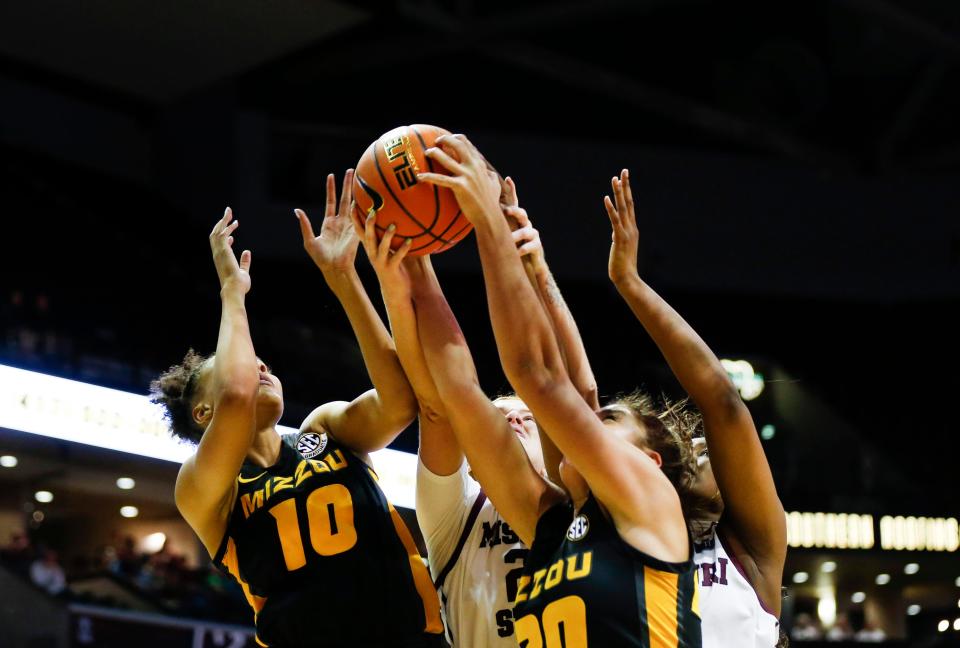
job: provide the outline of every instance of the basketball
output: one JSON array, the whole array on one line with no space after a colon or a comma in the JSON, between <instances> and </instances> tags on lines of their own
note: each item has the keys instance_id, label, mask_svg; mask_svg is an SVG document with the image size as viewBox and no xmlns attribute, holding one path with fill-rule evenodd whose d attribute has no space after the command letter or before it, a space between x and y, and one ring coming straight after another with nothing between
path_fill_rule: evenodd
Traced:
<instances>
[{"instance_id":1,"label":"basketball","mask_svg":"<svg viewBox=\"0 0 960 648\"><path fill-rule=\"evenodd\" d=\"M436 138L449 132L436 126L417 124L395 128L382 135L366 149L356 166L353 191L360 218L364 218L372 209L376 215L376 228L379 238L391 224L397 226L391 246L398 249L408 237L413 240L408 255L417 256L446 251L466 236L473 227L462 214L452 191L419 181L416 174L422 171L445 173L444 169L425 156L424 151L434 145Z\"/></svg>"}]
</instances>

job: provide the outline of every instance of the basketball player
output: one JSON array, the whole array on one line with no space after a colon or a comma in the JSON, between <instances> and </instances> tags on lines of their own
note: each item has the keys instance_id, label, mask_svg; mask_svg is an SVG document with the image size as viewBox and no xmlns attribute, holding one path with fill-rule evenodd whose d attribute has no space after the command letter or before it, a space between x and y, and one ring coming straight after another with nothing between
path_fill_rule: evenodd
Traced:
<instances>
[{"instance_id":1,"label":"basketball player","mask_svg":"<svg viewBox=\"0 0 960 648\"><path fill-rule=\"evenodd\" d=\"M570 498L532 469L516 442L495 444L479 435L460 441L482 486L510 526L531 549L517 586L514 611L516 636L520 646L555 648L579 646L596 648L700 646L700 622L696 612L696 585L691 546L677 492L660 465L680 465L678 446L670 441L673 432L656 417L639 414L628 402L615 402L595 412L572 384L549 320L528 282L509 229L498 205L499 188L496 176L487 169L478 151L463 136L444 136L426 154L451 174L421 173L418 178L451 189L476 231L493 327L503 368L510 382L564 455L560 473ZM415 298L420 335L429 368L444 401L458 401L469 382L459 377L445 391L438 376L444 366L455 378L463 372L465 345L440 294L431 299Z\"/></svg>"},{"instance_id":2,"label":"basketball player","mask_svg":"<svg viewBox=\"0 0 960 648\"><path fill-rule=\"evenodd\" d=\"M699 478L696 491L712 505L701 508L699 517L688 521L694 533L696 566L699 572L704 648L771 648L778 643L782 572L788 547L784 511L750 413L716 356L691 327L639 277L637 262L639 236L627 169L612 179L613 201L608 195L603 199L614 232L608 267L609 277L649 335L658 346L679 381L702 414L705 438L699 444Z\"/></svg>"},{"instance_id":3,"label":"basketball player","mask_svg":"<svg viewBox=\"0 0 960 648\"><path fill-rule=\"evenodd\" d=\"M315 237L307 214L297 211L305 247L347 313L375 387L349 402L331 401L315 409L301 425L299 434L282 437L275 429L283 410L282 383L254 353L245 308L245 296L250 288L251 253L244 250L238 262L231 248L237 224L228 208L211 233L210 242L221 287L222 316L216 354L206 359L190 351L182 364L170 369L151 385L155 401L164 405L174 435L199 444L179 472L175 493L177 506L220 568L230 573L240 584L254 612L257 643L278 648L414 647L442 645L442 629L438 600L427 571L404 524L377 485L368 453L385 446L414 419L415 397L397 359L392 340L362 288L353 265L358 243L348 215L352 171L347 172L338 214L333 176L328 176L326 212L320 235Z\"/></svg>"},{"instance_id":4,"label":"basketball player","mask_svg":"<svg viewBox=\"0 0 960 648\"><path fill-rule=\"evenodd\" d=\"M559 464L558 453L547 440L543 448L535 420L523 402L514 397L499 397L491 403L480 389L475 373L470 391L455 401L441 400L425 361L418 334L413 295L439 290L428 256L404 258L411 245L404 243L395 254L389 253L395 230L389 228L378 245L372 214L366 220L363 243L379 279L399 356L420 402L420 443L417 479L417 516L427 544L431 569L443 603L448 639L453 646L474 647L516 646L513 629L512 604L527 548L494 507L470 473L457 437L472 435L496 447L518 437L534 471L545 474L544 458L553 453L555 473ZM509 178L503 184L505 201L517 209L513 236L534 285L541 293L578 376L584 398L596 399L596 387L577 327L559 292L546 263L538 233L523 210L517 207L515 184ZM449 416L447 410L469 408ZM459 427L453 430L451 417Z\"/></svg>"}]
</instances>

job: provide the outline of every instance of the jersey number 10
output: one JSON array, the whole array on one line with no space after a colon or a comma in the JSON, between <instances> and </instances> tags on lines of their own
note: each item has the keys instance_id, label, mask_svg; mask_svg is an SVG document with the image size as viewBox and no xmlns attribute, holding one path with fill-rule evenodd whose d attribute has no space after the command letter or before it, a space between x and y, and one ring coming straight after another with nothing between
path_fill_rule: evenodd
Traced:
<instances>
[{"instance_id":1,"label":"jersey number 10","mask_svg":"<svg viewBox=\"0 0 960 648\"><path fill-rule=\"evenodd\" d=\"M353 517L353 503L349 490L341 484L332 484L313 490L306 500L309 542L314 551L321 556L328 556L338 554L348 550L356 544L357 538ZM287 569L291 571L304 567L306 563L304 540L301 536L295 498L282 501L268 511L276 520L282 551Z\"/></svg>"}]
</instances>

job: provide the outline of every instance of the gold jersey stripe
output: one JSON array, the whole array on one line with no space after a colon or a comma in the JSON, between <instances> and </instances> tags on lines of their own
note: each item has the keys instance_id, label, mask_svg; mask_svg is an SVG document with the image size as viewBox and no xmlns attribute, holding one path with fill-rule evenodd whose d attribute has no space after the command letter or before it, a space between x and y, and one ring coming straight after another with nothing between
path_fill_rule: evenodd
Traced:
<instances>
[{"instance_id":1,"label":"gold jersey stripe","mask_svg":"<svg viewBox=\"0 0 960 648\"><path fill-rule=\"evenodd\" d=\"M236 548L233 538L228 538L227 548L221 562L227 567L229 572L241 586L243 592L249 604L254 612L254 623L256 623L257 616L264 606L268 598L257 596L252 594L247 583L241 578L240 573ZM261 646L267 647L267 644L263 643L255 633L254 640Z\"/></svg>"},{"instance_id":2,"label":"gold jersey stripe","mask_svg":"<svg viewBox=\"0 0 960 648\"><path fill-rule=\"evenodd\" d=\"M678 648L678 624L677 613L679 590L679 575L654 569L648 566L644 566L644 581L645 603L649 633L649 648Z\"/></svg>"},{"instance_id":3,"label":"gold jersey stripe","mask_svg":"<svg viewBox=\"0 0 960 648\"><path fill-rule=\"evenodd\" d=\"M440 614L440 605L438 596L429 573L405 524L391 503L389 506L390 513L396 532L408 554L409 562L416 589L422 601L426 622L424 629L425 632L438 634L443 632L443 625Z\"/></svg>"}]
</instances>

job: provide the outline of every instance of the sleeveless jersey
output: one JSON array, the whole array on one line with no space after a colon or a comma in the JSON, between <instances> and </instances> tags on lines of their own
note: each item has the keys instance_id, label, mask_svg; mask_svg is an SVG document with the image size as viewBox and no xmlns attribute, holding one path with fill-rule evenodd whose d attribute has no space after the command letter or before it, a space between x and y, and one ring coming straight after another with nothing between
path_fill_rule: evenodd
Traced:
<instances>
[{"instance_id":1,"label":"sleeveless jersey","mask_svg":"<svg viewBox=\"0 0 960 648\"><path fill-rule=\"evenodd\" d=\"M237 495L225 534L213 563L237 579L254 611L257 643L274 648L352 648L436 645L442 632L438 601L425 566L406 527L377 484L374 471L328 434L308 433L284 436L277 464L267 469L245 462L237 479Z\"/></svg>"},{"instance_id":2,"label":"sleeveless jersey","mask_svg":"<svg viewBox=\"0 0 960 648\"><path fill-rule=\"evenodd\" d=\"M426 542L431 571L435 584L440 592L448 640L453 648L515 648L517 644L514 634L512 603L528 550L486 497L464 463L458 472L448 476L435 475L420 462L417 477L417 516Z\"/></svg>"},{"instance_id":3,"label":"sleeveless jersey","mask_svg":"<svg viewBox=\"0 0 960 648\"><path fill-rule=\"evenodd\" d=\"M681 563L669 563L644 554L624 542L591 494L575 518L570 503L556 505L542 515L537 525L535 539L519 584L514 611L517 639L521 648L700 648L701 641L695 573L692 560Z\"/></svg>"},{"instance_id":4,"label":"sleeveless jersey","mask_svg":"<svg viewBox=\"0 0 960 648\"><path fill-rule=\"evenodd\" d=\"M714 523L694 544L694 556L700 588L700 602L704 648L773 648L779 640L779 623L775 615L764 608L750 582L745 578L744 573L736 557L725 549Z\"/></svg>"}]
</instances>

